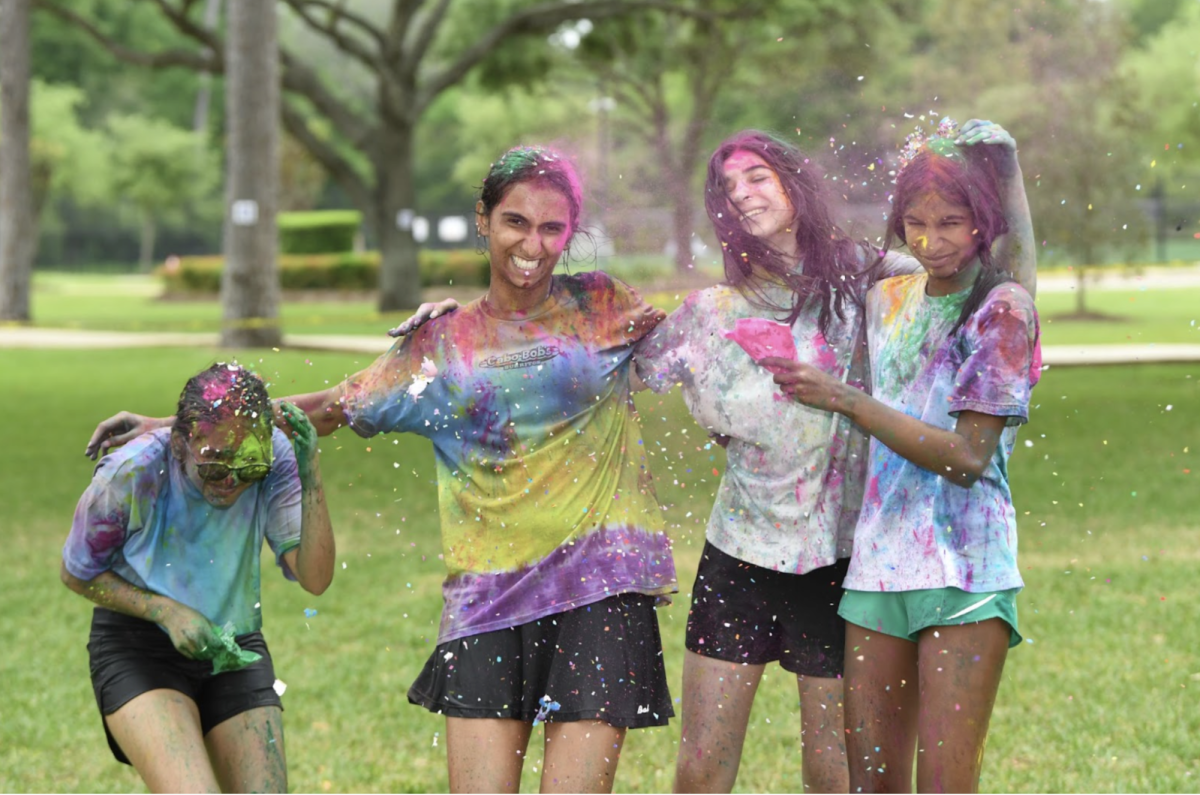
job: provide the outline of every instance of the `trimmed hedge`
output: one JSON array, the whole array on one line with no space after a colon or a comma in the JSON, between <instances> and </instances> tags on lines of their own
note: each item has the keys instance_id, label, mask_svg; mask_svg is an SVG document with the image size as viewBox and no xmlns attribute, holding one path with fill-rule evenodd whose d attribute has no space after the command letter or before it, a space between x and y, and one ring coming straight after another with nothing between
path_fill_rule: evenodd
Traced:
<instances>
[{"instance_id":1,"label":"trimmed hedge","mask_svg":"<svg viewBox=\"0 0 1200 795\"><path fill-rule=\"evenodd\" d=\"M377 251L358 253L293 255L281 255L278 260L281 286L284 290L325 290L364 291L378 289L380 256ZM474 250L457 249L453 250L422 250L417 253L421 287L450 284L472 286L487 286L489 279L489 267L486 259ZM219 293L223 256L180 257L178 266L173 268L160 267L157 272L164 279L168 295Z\"/></svg>"},{"instance_id":2,"label":"trimmed hedge","mask_svg":"<svg viewBox=\"0 0 1200 795\"><path fill-rule=\"evenodd\" d=\"M354 246L354 241L362 222L362 214L355 210L324 210L317 211L277 213L277 221L280 253L286 255L335 253L350 252Z\"/></svg>"}]
</instances>

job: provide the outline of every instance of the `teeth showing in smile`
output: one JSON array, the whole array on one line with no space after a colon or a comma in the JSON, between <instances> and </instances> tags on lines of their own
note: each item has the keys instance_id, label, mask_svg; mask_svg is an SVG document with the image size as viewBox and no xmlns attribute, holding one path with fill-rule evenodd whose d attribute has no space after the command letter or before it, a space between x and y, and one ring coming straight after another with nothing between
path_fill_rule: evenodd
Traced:
<instances>
[{"instance_id":1,"label":"teeth showing in smile","mask_svg":"<svg viewBox=\"0 0 1200 795\"><path fill-rule=\"evenodd\" d=\"M511 259L515 267L520 270L528 272L536 269L540 263L540 259L528 260L513 255Z\"/></svg>"},{"instance_id":2,"label":"teeth showing in smile","mask_svg":"<svg viewBox=\"0 0 1200 795\"><path fill-rule=\"evenodd\" d=\"M742 215L742 220L746 220L754 217L765 212L765 208L760 208L749 211Z\"/></svg>"}]
</instances>

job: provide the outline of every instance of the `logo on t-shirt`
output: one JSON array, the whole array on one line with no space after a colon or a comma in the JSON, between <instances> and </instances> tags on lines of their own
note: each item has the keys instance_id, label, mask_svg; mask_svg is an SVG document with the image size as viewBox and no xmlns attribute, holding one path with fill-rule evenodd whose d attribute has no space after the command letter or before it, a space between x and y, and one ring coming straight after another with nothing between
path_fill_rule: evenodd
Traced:
<instances>
[{"instance_id":1,"label":"logo on t-shirt","mask_svg":"<svg viewBox=\"0 0 1200 795\"><path fill-rule=\"evenodd\" d=\"M492 356L482 361L479 366L486 368L510 369L534 366L541 363L551 360L559 355L560 349L556 347L541 345L527 350L514 353Z\"/></svg>"}]
</instances>

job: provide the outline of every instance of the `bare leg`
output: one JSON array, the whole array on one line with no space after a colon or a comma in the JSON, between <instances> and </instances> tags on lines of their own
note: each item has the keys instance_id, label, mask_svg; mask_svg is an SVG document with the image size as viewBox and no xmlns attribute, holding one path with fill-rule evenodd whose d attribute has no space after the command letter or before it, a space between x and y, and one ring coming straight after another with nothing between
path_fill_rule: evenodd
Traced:
<instances>
[{"instance_id":1,"label":"bare leg","mask_svg":"<svg viewBox=\"0 0 1200 795\"><path fill-rule=\"evenodd\" d=\"M531 724L511 719L476 719L446 717L446 728L449 786L451 792L473 792L516 793L519 789L521 772L531 731Z\"/></svg>"},{"instance_id":2,"label":"bare leg","mask_svg":"<svg viewBox=\"0 0 1200 795\"><path fill-rule=\"evenodd\" d=\"M995 702L1008 649L1010 630L1006 621L994 618L977 623L950 627L932 627L921 632L918 644L920 689L919 748L917 783L919 792L977 793L989 721Z\"/></svg>"},{"instance_id":3,"label":"bare leg","mask_svg":"<svg viewBox=\"0 0 1200 795\"><path fill-rule=\"evenodd\" d=\"M600 721L545 723L545 759L540 788L541 793L611 793L626 730Z\"/></svg>"},{"instance_id":4,"label":"bare leg","mask_svg":"<svg viewBox=\"0 0 1200 795\"><path fill-rule=\"evenodd\" d=\"M221 792L203 740L198 709L191 699L175 690L157 689L139 695L105 718L108 728L151 792L217 793Z\"/></svg>"},{"instance_id":5,"label":"bare leg","mask_svg":"<svg viewBox=\"0 0 1200 795\"><path fill-rule=\"evenodd\" d=\"M208 732L205 741L218 779L224 792L260 793L287 793L287 776L282 713L279 707L267 706L246 711L219 724Z\"/></svg>"},{"instance_id":6,"label":"bare leg","mask_svg":"<svg viewBox=\"0 0 1200 795\"><path fill-rule=\"evenodd\" d=\"M802 763L802 779L805 792L844 793L848 791L848 780L843 709L843 681L837 678L797 676L801 708Z\"/></svg>"},{"instance_id":7,"label":"bare leg","mask_svg":"<svg viewBox=\"0 0 1200 795\"><path fill-rule=\"evenodd\" d=\"M917 734L919 692L917 658L917 644L848 622L845 687L845 718L850 792L910 792L912 787L912 766Z\"/></svg>"},{"instance_id":8,"label":"bare leg","mask_svg":"<svg viewBox=\"0 0 1200 795\"><path fill-rule=\"evenodd\" d=\"M726 793L731 792L737 776L750 713L765 665L745 665L718 660L686 651L683 671L682 734L677 760L674 790L681 793L717 792Z\"/></svg>"}]
</instances>

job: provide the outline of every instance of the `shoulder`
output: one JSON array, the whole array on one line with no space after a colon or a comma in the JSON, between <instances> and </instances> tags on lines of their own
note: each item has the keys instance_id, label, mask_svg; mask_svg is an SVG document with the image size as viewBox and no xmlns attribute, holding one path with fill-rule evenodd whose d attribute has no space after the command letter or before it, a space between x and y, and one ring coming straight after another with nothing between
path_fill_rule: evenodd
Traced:
<instances>
[{"instance_id":1,"label":"shoulder","mask_svg":"<svg viewBox=\"0 0 1200 795\"><path fill-rule=\"evenodd\" d=\"M1023 311L1031 313L1036 313L1035 301L1028 291L1016 281L1008 281L994 287L987 295L982 303L981 308L995 307L997 311Z\"/></svg>"},{"instance_id":2,"label":"shoulder","mask_svg":"<svg viewBox=\"0 0 1200 795\"><path fill-rule=\"evenodd\" d=\"M97 476L103 474L112 477L118 473L162 466L169 456L171 428L160 428L137 437L132 441L104 456L98 463L95 471Z\"/></svg>"},{"instance_id":3,"label":"shoulder","mask_svg":"<svg viewBox=\"0 0 1200 795\"><path fill-rule=\"evenodd\" d=\"M868 297L878 301L882 300L887 303L895 303L919 290L924 291L925 276L923 272L888 277L876 281L869 290Z\"/></svg>"},{"instance_id":4,"label":"shoulder","mask_svg":"<svg viewBox=\"0 0 1200 795\"><path fill-rule=\"evenodd\" d=\"M972 325L981 330L998 323L1008 325L1017 322L1035 329L1038 324L1036 308L1034 300L1027 290L1015 281L1009 281L998 285L990 290L974 313Z\"/></svg>"},{"instance_id":5,"label":"shoulder","mask_svg":"<svg viewBox=\"0 0 1200 795\"><path fill-rule=\"evenodd\" d=\"M171 428L163 428L142 435L122 447L111 452L98 462L93 473L93 487L116 493L141 494L156 493L162 483L169 481L168 468L171 460L170 449Z\"/></svg>"}]
</instances>

